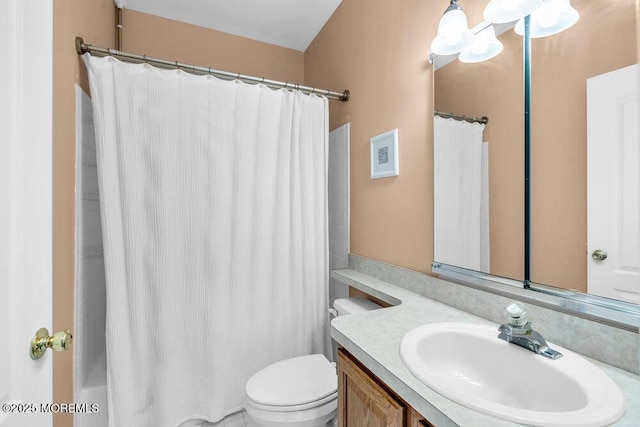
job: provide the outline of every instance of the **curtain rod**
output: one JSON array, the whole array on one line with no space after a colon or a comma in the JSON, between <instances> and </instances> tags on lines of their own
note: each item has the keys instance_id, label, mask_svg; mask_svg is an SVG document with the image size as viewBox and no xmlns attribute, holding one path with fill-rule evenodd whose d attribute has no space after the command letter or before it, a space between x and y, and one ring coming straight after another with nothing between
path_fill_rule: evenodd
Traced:
<instances>
[{"instance_id":1,"label":"curtain rod","mask_svg":"<svg viewBox=\"0 0 640 427\"><path fill-rule=\"evenodd\" d=\"M346 90L341 93L324 89L320 89L301 85L295 83L283 82L234 73L212 69L212 68L181 63L177 61L172 61L140 55L123 52L113 49L98 47L85 43L81 37L76 37L75 42L76 50L79 55L87 53L100 57L111 56L126 62L137 63L147 63L154 66L167 69L179 69L194 74L205 75L209 74L222 79L229 80L239 80L251 84L263 84L271 88L297 90L306 94L316 94L324 96L328 98L345 102L349 100L350 96L349 90Z\"/></svg>"},{"instance_id":2,"label":"curtain rod","mask_svg":"<svg viewBox=\"0 0 640 427\"><path fill-rule=\"evenodd\" d=\"M442 112L435 109L434 114L435 115L445 118L452 118L458 120L464 120L473 123L475 122L487 125L489 118L486 116L481 117L481 118L455 114L453 113Z\"/></svg>"}]
</instances>

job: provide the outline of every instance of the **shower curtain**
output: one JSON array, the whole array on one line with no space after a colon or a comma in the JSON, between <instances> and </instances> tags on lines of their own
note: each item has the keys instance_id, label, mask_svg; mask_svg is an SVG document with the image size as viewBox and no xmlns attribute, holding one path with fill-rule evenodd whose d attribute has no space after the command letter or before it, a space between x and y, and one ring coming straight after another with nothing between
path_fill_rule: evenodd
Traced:
<instances>
[{"instance_id":1,"label":"shower curtain","mask_svg":"<svg viewBox=\"0 0 640 427\"><path fill-rule=\"evenodd\" d=\"M488 272L490 267L488 189L488 156L487 143L483 141L484 124L462 121L434 116L434 261L479 271Z\"/></svg>"},{"instance_id":2,"label":"shower curtain","mask_svg":"<svg viewBox=\"0 0 640 427\"><path fill-rule=\"evenodd\" d=\"M327 173L328 106L326 98L174 71L162 70L146 65L124 63L112 58L95 58L87 54L84 58L88 69L95 123L107 289L107 379L110 426L176 426L190 419L216 421L244 407L244 386L250 375L278 360L299 355L328 352Z\"/></svg>"}]
</instances>

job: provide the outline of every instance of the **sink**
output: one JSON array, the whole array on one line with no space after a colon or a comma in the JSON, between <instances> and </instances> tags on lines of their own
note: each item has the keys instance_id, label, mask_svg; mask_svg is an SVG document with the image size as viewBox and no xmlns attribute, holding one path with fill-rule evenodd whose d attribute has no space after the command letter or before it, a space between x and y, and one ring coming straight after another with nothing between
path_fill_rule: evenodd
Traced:
<instances>
[{"instance_id":1,"label":"sink","mask_svg":"<svg viewBox=\"0 0 640 427\"><path fill-rule=\"evenodd\" d=\"M498 338L497 327L476 324L458 323L434 323L415 328L407 333L402 340L400 347L401 358L411 373L427 386L453 401L472 409L507 420L534 426L602 426L612 424L625 414L625 400L617 385L601 370L577 354L552 343L548 345L564 354L562 358L552 360Z\"/></svg>"}]
</instances>

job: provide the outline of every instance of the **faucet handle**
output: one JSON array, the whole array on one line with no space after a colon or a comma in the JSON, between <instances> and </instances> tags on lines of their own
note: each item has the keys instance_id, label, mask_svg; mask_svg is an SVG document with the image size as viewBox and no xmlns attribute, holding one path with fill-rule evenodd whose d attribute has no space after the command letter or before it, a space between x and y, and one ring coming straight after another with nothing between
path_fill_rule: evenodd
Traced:
<instances>
[{"instance_id":1,"label":"faucet handle","mask_svg":"<svg viewBox=\"0 0 640 427\"><path fill-rule=\"evenodd\" d=\"M517 303L511 303L506 309L506 313L507 320L510 325L519 327L524 326L527 322L527 313L526 309L523 304Z\"/></svg>"}]
</instances>

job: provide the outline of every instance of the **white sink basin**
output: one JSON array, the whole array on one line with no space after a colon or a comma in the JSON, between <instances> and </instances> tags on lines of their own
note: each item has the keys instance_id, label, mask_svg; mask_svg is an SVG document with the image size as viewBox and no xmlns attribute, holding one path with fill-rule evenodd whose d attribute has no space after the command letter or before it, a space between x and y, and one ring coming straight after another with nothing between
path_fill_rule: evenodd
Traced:
<instances>
[{"instance_id":1,"label":"white sink basin","mask_svg":"<svg viewBox=\"0 0 640 427\"><path fill-rule=\"evenodd\" d=\"M501 418L528 425L541 426L606 426L616 421L625 414L625 403L623 395L615 383L603 372L593 364L571 351L550 343L550 347L563 353L563 357L552 360L498 338L497 327L462 323L436 323L422 326L408 332L401 342L400 351L401 358L412 374L429 387L457 403L478 411Z\"/></svg>"}]
</instances>

